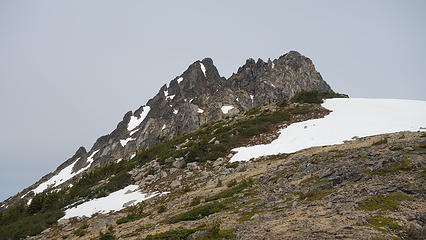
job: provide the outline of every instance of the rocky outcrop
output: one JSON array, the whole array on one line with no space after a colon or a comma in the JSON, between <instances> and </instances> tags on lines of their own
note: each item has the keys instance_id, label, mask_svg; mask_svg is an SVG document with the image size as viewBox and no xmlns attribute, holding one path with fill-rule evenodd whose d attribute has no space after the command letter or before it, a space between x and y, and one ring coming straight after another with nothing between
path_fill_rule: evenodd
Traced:
<instances>
[{"instance_id":1,"label":"rocky outcrop","mask_svg":"<svg viewBox=\"0 0 426 240\"><path fill-rule=\"evenodd\" d=\"M161 88L158 93L143 106L133 112L127 112L118 124L116 129L109 134L98 138L88 153L84 148L79 148L75 155L64 163L54 172L42 178L39 183L49 178L76 161L72 172L77 172L83 168L91 169L121 159L132 158L136 152L143 150L160 142L197 129L203 124L221 119L228 115L236 114L254 107L289 99L296 93L302 90L318 90L326 92L332 92L330 87L316 70L311 60L297 52L292 51L274 60L265 62L260 59L256 62L252 59L248 59L244 65L228 79L221 77L212 60L208 58L193 63L183 73ZM35 188L36 184L28 189ZM23 191L20 195L27 193Z\"/></svg>"}]
</instances>

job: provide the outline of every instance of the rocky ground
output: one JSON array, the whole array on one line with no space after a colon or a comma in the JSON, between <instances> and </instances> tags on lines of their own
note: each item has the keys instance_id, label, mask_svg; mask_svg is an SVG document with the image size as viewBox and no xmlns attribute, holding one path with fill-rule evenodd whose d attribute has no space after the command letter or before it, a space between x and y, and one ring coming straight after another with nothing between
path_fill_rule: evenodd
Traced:
<instances>
[{"instance_id":1,"label":"rocky ground","mask_svg":"<svg viewBox=\"0 0 426 240\"><path fill-rule=\"evenodd\" d=\"M62 221L32 239L137 239L426 239L426 133L401 132L352 140L344 144L306 149L293 154L264 157L253 161L238 163L229 163L227 158L221 158L213 162L175 166L181 177L168 179L171 193L150 199L136 206L119 212L87 218ZM140 172L135 170L132 174L136 177ZM156 168L155 160L150 166ZM162 174L170 174L169 170Z\"/></svg>"}]
</instances>

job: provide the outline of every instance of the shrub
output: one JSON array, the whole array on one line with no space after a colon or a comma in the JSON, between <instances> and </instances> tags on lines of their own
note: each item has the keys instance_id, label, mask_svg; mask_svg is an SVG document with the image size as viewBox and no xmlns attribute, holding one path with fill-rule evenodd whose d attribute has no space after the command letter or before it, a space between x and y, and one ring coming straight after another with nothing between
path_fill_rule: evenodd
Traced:
<instances>
[{"instance_id":1,"label":"shrub","mask_svg":"<svg viewBox=\"0 0 426 240\"><path fill-rule=\"evenodd\" d=\"M167 211L167 207L163 205L160 205L157 210L158 213L163 213Z\"/></svg>"},{"instance_id":2,"label":"shrub","mask_svg":"<svg viewBox=\"0 0 426 240\"><path fill-rule=\"evenodd\" d=\"M201 202L201 197L198 196L196 197L191 201L190 206L196 206L200 204Z\"/></svg>"},{"instance_id":3,"label":"shrub","mask_svg":"<svg viewBox=\"0 0 426 240\"><path fill-rule=\"evenodd\" d=\"M112 232L108 232L104 233L100 233L99 240L115 240L117 239Z\"/></svg>"},{"instance_id":4,"label":"shrub","mask_svg":"<svg viewBox=\"0 0 426 240\"><path fill-rule=\"evenodd\" d=\"M376 229L381 230L384 228L388 228L394 230L401 230L402 228L402 227L395 223L394 220L394 219L387 217L379 216L375 216L367 219L367 221L371 227L375 228Z\"/></svg>"},{"instance_id":5,"label":"shrub","mask_svg":"<svg viewBox=\"0 0 426 240\"><path fill-rule=\"evenodd\" d=\"M228 181L227 187L230 187L228 188L233 187L237 185L237 183L236 179L231 180L229 183Z\"/></svg>"},{"instance_id":6,"label":"shrub","mask_svg":"<svg viewBox=\"0 0 426 240\"><path fill-rule=\"evenodd\" d=\"M283 108L287 106L288 106L288 101L286 100L282 100L284 101L279 102L276 104L278 107Z\"/></svg>"},{"instance_id":7,"label":"shrub","mask_svg":"<svg viewBox=\"0 0 426 240\"><path fill-rule=\"evenodd\" d=\"M366 200L359 204L358 209L361 210L373 211L376 210L396 210L402 201L409 200L413 199L414 198L406 194L398 192L397 192L385 195L380 195Z\"/></svg>"},{"instance_id":8,"label":"shrub","mask_svg":"<svg viewBox=\"0 0 426 240\"><path fill-rule=\"evenodd\" d=\"M225 190L213 196L206 199L206 202L213 201L218 199L231 197L236 194L241 192L245 189L251 185L252 185L252 181L250 180L243 180L241 183L236 186L233 187Z\"/></svg>"},{"instance_id":9,"label":"shrub","mask_svg":"<svg viewBox=\"0 0 426 240\"><path fill-rule=\"evenodd\" d=\"M209 215L219 212L226 208L224 204L216 203L211 203L213 204L209 204L199 207L195 208L191 210L177 215L171 218L169 222L174 223L182 221L188 221L197 220Z\"/></svg>"},{"instance_id":10,"label":"shrub","mask_svg":"<svg viewBox=\"0 0 426 240\"><path fill-rule=\"evenodd\" d=\"M309 191L306 193L297 193L301 199L306 199L307 201L311 201L320 200L325 197L331 193L331 190L329 189L324 189L322 190L316 189Z\"/></svg>"},{"instance_id":11,"label":"shrub","mask_svg":"<svg viewBox=\"0 0 426 240\"><path fill-rule=\"evenodd\" d=\"M400 172L401 171L407 171L411 169L410 165L410 161L407 159L405 159L400 162L402 163L395 163L389 166L384 168L376 169L370 172L372 174L383 175L381 176L395 174Z\"/></svg>"},{"instance_id":12,"label":"shrub","mask_svg":"<svg viewBox=\"0 0 426 240\"><path fill-rule=\"evenodd\" d=\"M323 102L323 99L330 98L348 98L348 95L331 92L322 92L315 90L311 90L313 91L302 91L297 93L292 97L291 102L306 103L314 103L318 104Z\"/></svg>"},{"instance_id":13,"label":"shrub","mask_svg":"<svg viewBox=\"0 0 426 240\"><path fill-rule=\"evenodd\" d=\"M319 91L313 90L315 91L302 91L297 93L292 97L291 102L304 103L316 103L318 104L323 102L321 93Z\"/></svg>"}]
</instances>

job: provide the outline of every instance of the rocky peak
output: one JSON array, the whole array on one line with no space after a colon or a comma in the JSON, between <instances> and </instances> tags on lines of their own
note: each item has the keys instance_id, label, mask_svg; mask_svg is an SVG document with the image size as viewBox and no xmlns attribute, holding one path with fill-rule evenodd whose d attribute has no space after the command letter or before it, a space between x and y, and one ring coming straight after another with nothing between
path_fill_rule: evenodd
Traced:
<instances>
[{"instance_id":1,"label":"rocky peak","mask_svg":"<svg viewBox=\"0 0 426 240\"><path fill-rule=\"evenodd\" d=\"M291 98L295 93L304 90L318 90L328 92L333 91L316 70L311 60L297 52L292 51L272 61L247 59L245 64L234 74L228 79L221 77L211 58L207 58L193 62L182 74L163 86L155 96L134 112L130 111L125 114L123 119L111 133L99 138L88 153L84 148L80 148L75 155L60 166L58 170L76 162L72 171L77 173L80 169L89 170L102 165L122 159L131 158L138 152L159 143L164 140L198 129L203 124L219 120L229 115L233 115L251 108ZM53 174L49 174L42 179L46 179Z\"/></svg>"}]
</instances>

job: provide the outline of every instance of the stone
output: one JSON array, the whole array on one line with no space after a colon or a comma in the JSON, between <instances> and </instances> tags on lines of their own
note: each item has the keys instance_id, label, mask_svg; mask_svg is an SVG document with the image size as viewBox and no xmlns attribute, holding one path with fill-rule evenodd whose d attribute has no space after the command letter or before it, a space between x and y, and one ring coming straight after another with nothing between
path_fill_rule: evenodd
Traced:
<instances>
[{"instance_id":1,"label":"stone","mask_svg":"<svg viewBox=\"0 0 426 240\"><path fill-rule=\"evenodd\" d=\"M193 163L188 163L187 166L188 169L192 171L199 170L200 168L197 164L196 162L191 162Z\"/></svg>"},{"instance_id":2,"label":"stone","mask_svg":"<svg viewBox=\"0 0 426 240\"><path fill-rule=\"evenodd\" d=\"M172 164L173 167L178 168L182 168L184 167L186 163L185 160L181 159L176 159Z\"/></svg>"},{"instance_id":3,"label":"stone","mask_svg":"<svg viewBox=\"0 0 426 240\"><path fill-rule=\"evenodd\" d=\"M173 180L170 185L171 189L172 187L173 189L181 186L181 181L176 179L177 180Z\"/></svg>"}]
</instances>

